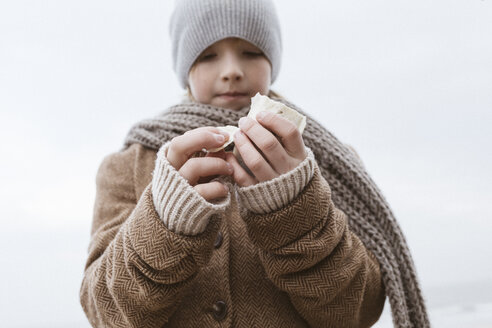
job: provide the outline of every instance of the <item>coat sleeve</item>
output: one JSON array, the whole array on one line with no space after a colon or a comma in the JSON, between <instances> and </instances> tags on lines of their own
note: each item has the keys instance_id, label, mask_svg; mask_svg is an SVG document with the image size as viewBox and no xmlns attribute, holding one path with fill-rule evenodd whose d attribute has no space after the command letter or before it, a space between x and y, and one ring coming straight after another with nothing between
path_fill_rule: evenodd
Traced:
<instances>
[{"instance_id":1,"label":"coat sleeve","mask_svg":"<svg viewBox=\"0 0 492 328\"><path fill-rule=\"evenodd\" d=\"M312 327L369 327L377 321L382 312L385 300L385 295L378 261L349 228L346 215L335 207L331 199L331 191L327 181L321 176L319 166L315 163L313 177L299 194L287 205L272 212L260 214L250 210L242 211L251 240L259 249L260 259L269 278L279 289L287 293L298 312Z\"/></svg>"},{"instance_id":2,"label":"coat sleeve","mask_svg":"<svg viewBox=\"0 0 492 328\"><path fill-rule=\"evenodd\" d=\"M84 311L93 327L163 327L175 310L183 294L196 275L200 267L209 261L219 226L218 218L211 220L205 231L197 236L180 235L168 230L154 208L150 183L137 200L133 179L138 147L132 147L124 151L113 154L104 159L98 171L96 182L96 196L88 256L80 291L80 301Z\"/></svg>"}]
</instances>

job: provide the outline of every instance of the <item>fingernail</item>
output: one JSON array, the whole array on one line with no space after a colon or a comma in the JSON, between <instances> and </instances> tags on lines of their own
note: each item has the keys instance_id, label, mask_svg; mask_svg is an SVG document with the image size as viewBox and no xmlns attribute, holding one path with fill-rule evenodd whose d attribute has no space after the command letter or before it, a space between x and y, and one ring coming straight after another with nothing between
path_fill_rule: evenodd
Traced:
<instances>
[{"instance_id":1,"label":"fingernail","mask_svg":"<svg viewBox=\"0 0 492 328\"><path fill-rule=\"evenodd\" d=\"M264 111L260 111L262 112L259 112L256 116L257 121L258 119L261 120L265 118L266 116L266 112Z\"/></svg>"},{"instance_id":2,"label":"fingernail","mask_svg":"<svg viewBox=\"0 0 492 328\"><path fill-rule=\"evenodd\" d=\"M233 168L231 164L230 163L226 163L228 168L228 170L231 174L233 172Z\"/></svg>"},{"instance_id":3,"label":"fingernail","mask_svg":"<svg viewBox=\"0 0 492 328\"><path fill-rule=\"evenodd\" d=\"M223 135L219 134L214 134L214 136L218 143L219 142L224 142L225 138Z\"/></svg>"},{"instance_id":4,"label":"fingernail","mask_svg":"<svg viewBox=\"0 0 492 328\"><path fill-rule=\"evenodd\" d=\"M247 118L246 117L242 117L239 121L238 124L240 128L243 128L247 120Z\"/></svg>"},{"instance_id":5,"label":"fingernail","mask_svg":"<svg viewBox=\"0 0 492 328\"><path fill-rule=\"evenodd\" d=\"M227 185L223 184L224 188L226 192L229 192L229 187Z\"/></svg>"}]
</instances>

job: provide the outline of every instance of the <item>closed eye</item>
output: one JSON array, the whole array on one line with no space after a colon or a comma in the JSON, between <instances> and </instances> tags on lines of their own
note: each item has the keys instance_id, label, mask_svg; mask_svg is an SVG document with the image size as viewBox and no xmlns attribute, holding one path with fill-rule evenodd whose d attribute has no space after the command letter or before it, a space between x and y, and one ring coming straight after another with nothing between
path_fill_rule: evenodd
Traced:
<instances>
[{"instance_id":1,"label":"closed eye","mask_svg":"<svg viewBox=\"0 0 492 328\"><path fill-rule=\"evenodd\" d=\"M259 52L261 53L246 51L242 53L244 54L248 57L253 57L251 58L263 56L263 53ZM209 55L205 55L200 58L200 61L205 61L210 60L218 55L214 54L207 54Z\"/></svg>"},{"instance_id":2,"label":"closed eye","mask_svg":"<svg viewBox=\"0 0 492 328\"><path fill-rule=\"evenodd\" d=\"M258 57L256 56L260 56L264 55L262 53L250 52L247 51L243 53L246 54L247 56Z\"/></svg>"},{"instance_id":3,"label":"closed eye","mask_svg":"<svg viewBox=\"0 0 492 328\"><path fill-rule=\"evenodd\" d=\"M202 60L208 60L213 58L217 55L213 54L210 54L203 56L199 59Z\"/></svg>"}]
</instances>

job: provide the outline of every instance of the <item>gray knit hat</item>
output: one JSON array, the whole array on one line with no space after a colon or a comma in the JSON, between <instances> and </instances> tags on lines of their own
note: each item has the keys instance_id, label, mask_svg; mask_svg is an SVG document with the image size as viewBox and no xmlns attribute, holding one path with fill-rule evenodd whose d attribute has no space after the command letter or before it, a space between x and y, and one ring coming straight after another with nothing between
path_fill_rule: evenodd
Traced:
<instances>
[{"instance_id":1,"label":"gray knit hat","mask_svg":"<svg viewBox=\"0 0 492 328\"><path fill-rule=\"evenodd\" d=\"M177 75L181 85L184 89L188 84L188 73L197 57L208 47L219 40L230 37L235 37L243 39L251 43L261 49L269 60L272 66L271 82L274 82L279 72L282 48L280 25L272 0L175 0L175 8L170 21L169 30L172 43L172 52L173 68Z\"/></svg>"}]
</instances>

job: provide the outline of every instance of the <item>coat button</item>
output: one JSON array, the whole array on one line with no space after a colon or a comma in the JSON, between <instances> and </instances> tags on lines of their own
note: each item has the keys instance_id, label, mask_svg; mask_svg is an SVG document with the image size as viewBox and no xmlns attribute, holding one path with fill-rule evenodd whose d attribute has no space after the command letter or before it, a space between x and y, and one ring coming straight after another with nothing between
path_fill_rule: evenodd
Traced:
<instances>
[{"instance_id":1,"label":"coat button","mask_svg":"<svg viewBox=\"0 0 492 328\"><path fill-rule=\"evenodd\" d=\"M213 306L213 315L216 320L219 321L225 318L227 312L227 308L225 302L221 301L217 301Z\"/></svg>"},{"instance_id":2,"label":"coat button","mask_svg":"<svg viewBox=\"0 0 492 328\"><path fill-rule=\"evenodd\" d=\"M219 231L216 238L214 245L215 248L219 248L222 244L223 240L223 236L221 232Z\"/></svg>"}]
</instances>

